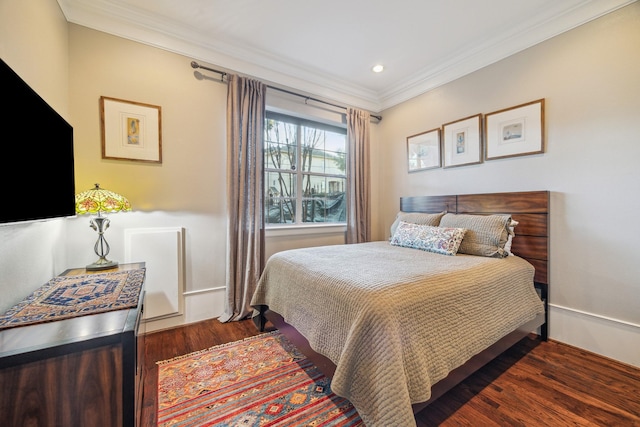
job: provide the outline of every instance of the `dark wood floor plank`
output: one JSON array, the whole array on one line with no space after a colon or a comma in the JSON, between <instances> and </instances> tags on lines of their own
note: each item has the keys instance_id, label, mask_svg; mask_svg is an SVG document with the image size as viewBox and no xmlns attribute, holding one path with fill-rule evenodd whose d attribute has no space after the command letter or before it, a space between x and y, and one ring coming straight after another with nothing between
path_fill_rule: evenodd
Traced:
<instances>
[{"instance_id":1,"label":"dark wood floor plank","mask_svg":"<svg viewBox=\"0 0 640 427\"><path fill-rule=\"evenodd\" d=\"M508 372L505 372L490 385L483 390L482 394L493 401L498 402L499 407L493 410L494 416L500 416L505 419L503 425L521 425L525 426L538 425L550 426L563 425L571 425L571 421L576 419L565 409L564 405L553 407L540 403L538 395L525 387L520 381L513 382L508 376ZM484 408L487 412L491 412L493 408ZM587 425L581 419L580 421L583 425ZM482 376L482 371L478 374Z\"/></svg>"},{"instance_id":2,"label":"dark wood floor plank","mask_svg":"<svg viewBox=\"0 0 640 427\"><path fill-rule=\"evenodd\" d=\"M621 426L640 427L640 369L617 362L552 340L544 342L529 336L416 415L418 427L444 426L494 427L511 426L531 427L554 426ZM145 338L145 372L142 423L143 427L156 426L157 400L157 362L259 334L252 321L221 323L214 319L196 323L173 329L147 334Z\"/></svg>"},{"instance_id":3,"label":"dark wood floor plank","mask_svg":"<svg viewBox=\"0 0 640 427\"><path fill-rule=\"evenodd\" d=\"M545 352L546 357L538 358L533 353L528 355L518 367L505 372L504 377L514 384L523 383L523 389L535 393L535 396L544 396L543 404L553 400L564 406L571 407L574 414L583 418L598 422L605 426L607 422L623 423L638 416L635 409L639 403L639 399L629 399L629 396L637 396L640 382L634 380L634 375L627 377L616 377L616 372L622 365L627 372L629 367L592 354L586 355L595 362L584 363L583 351L574 349L573 357L567 357L561 344L552 342L544 346L553 346L561 356L557 359L551 351ZM594 387L594 384L604 383L607 387ZM607 369L600 370L603 363L608 363ZM633 390L633 394L628 394L628 390Z\"/></svg>"},{"instance_id":4,"label":"dark wood floor plank","mask_svg":"<svg viewBox=\"0 0 640 427\"><path fill-rule=\"evenodd\" d=\"M562 400L565 395L557 393L553 395L552 389L545 389L541 395L539 388L533 387L531 381L512 380L507 372L502 378L503 390L498 398L503 408L507 408L509 413L517 413L520 420L524 422L528 420L535 420L536 425L555 426L565 425L598 426L583 416L583 411L576 411L576 403L570 399ZM532 425L530 421L524 425Z\"/></svg>"},{"instance_id":5,"label":"dark wood floor plank","mask_svg":"<svg viewBox=\"0 0 640 427\"><path fill-rule=\"evenodd\" d=\"M587 396L594 402L606 402L613 406L636 416L640 416L640 399L629 399L629 396L640 396L640 380L629 367L604 358L600 359L600 363L596 360L585 362L584 357L576 355L572 358L564 354L558 354L558 357L549 357L541 358L531 357L527 367L535 367L541 370L541 376L548 380L549 384L554 384L559 387L563 386L577 395L582 397ZM603 370L599 369L603 363L607 363L607 369ZM601 384L605 387L593 387L593 384ZM562 351L561 345L556 347ZM621 374L628 371L628 375Z\"/></svg>"},{"instance_id":6,"label":"dark wood floor plank","mask_svg":"<svg viewBox=\"0 0 640 427\"><path fill-rule=\"evenodd\" d=\"M544 396L544 401L540 401L540 404L546 404L550 401L558 402L564 407L570 407L572 413L583 418L604 424L607 422L616 421L614 425L623 425L632 414L618 404L625 403L629 399L622 394L611 394L611 387L607 395L602 396L600 390L592 390L588 393L570 384L563 384L553 380L547 376L535 377L528 373L528 366L522 366L518 372L506 372L505 377L512 384L520 383L526 392L533 393L533 397L538 401L540 396ZM575 383L582 381L593 384L593 380L574 371L574 375L578 378Z\"/></svg>"}]
</instances>

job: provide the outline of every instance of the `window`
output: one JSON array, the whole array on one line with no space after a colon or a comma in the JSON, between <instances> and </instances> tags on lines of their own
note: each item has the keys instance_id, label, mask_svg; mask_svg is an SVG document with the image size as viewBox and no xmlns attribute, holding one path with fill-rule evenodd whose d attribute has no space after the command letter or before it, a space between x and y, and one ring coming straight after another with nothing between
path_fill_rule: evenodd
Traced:
<instances>
[{"instance_id":1,"label":"window","mask_svg":"<svg viewBox=\"0 0 640 427\"><path fill-rule=\"evenodd\" d=\"M346 223L346 191L347 187L346 164L346 129L268 111L265 125L264 158L264 198L265 224Z\"/></svg>"}]
</instances>

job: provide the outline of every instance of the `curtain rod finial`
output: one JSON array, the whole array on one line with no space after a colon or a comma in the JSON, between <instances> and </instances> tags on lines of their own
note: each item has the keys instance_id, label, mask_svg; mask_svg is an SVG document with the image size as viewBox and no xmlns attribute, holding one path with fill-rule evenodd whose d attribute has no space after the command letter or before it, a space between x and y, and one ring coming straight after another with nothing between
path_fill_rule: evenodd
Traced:
<instances>
[{"instance_id":1,"label":"curtain rod finial","mask_svg":"<svg viewBox=\"0 0 640 427\"><path fill-rule=\"evenodd\" d=\"M194 61L192 61L191 64L192 68L194 68L195 69L200 67L198 63Z\"/></svg>"}]
</instances>

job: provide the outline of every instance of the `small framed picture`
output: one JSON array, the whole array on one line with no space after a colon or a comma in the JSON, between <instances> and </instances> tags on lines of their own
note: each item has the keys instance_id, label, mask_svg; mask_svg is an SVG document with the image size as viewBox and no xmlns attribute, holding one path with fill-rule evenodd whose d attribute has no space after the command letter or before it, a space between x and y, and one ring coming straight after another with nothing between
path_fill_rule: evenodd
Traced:
<instances>
[{"instance_id":1,"label":"small framed picture","mask_svg":"<svg viewBox=\"0 0 640 427\"><path fill-rule=\"evenodd\" d=\"M482 163L482 114L472 116L449 123L443 125L443 167L445 168Z\"/></svg>"},{"instance_id":2,"label":"small framed picture","mask_svg":"<svg viewBox=\"0 0 640 427\"><path fill-rule=\"evenodd\" d=\"M414 172L442 167L441 166L440 128L431 130L407 137L407 148L408 172Z\"/></svg>"},{"instance_id":3,"label":"small framed picture","mask_svg":"<svg viewBox=\"0 0 640 427\"><path fill-rule=\"evenodd\" d=\"M102 96L100 100L100 113L102 133L102 158L107 159L130 160L157 163L162 163L161 112L161 107L153 105L106 97Z\"/></svg>"},{"instance_id":4,"label":"small framed picture","mask_svg":"<svg viewBox=\"0 0 640 427\"><path fill-rule=\"evenodd\" d=\"M485 130L486 136L485 159L490 160L543 153L545 149L544 136L544 98L524 104L490 113L485 115Z\"/></svg>"}]
</instances>

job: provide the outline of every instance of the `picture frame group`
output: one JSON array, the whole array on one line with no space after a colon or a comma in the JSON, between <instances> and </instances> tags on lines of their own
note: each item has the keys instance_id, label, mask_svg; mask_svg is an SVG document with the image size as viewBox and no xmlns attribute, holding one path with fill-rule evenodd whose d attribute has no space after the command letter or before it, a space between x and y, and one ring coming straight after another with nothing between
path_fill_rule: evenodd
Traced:
<instances>
[{"instance_id":1,"label":"picture frame group","mask_svg":"<svg viewBox=\"0 0 640 427\"><path fill-rule=\"evenodd\" d=\"M434 129L407 137L407 156L408 172L414 172L440 168L449 168L479 164L485 161L545 153L545 123L544 118L545 98L537 100L484 114L477 114L444 124L440 128Z\"/></svg>"}]
</instances>

